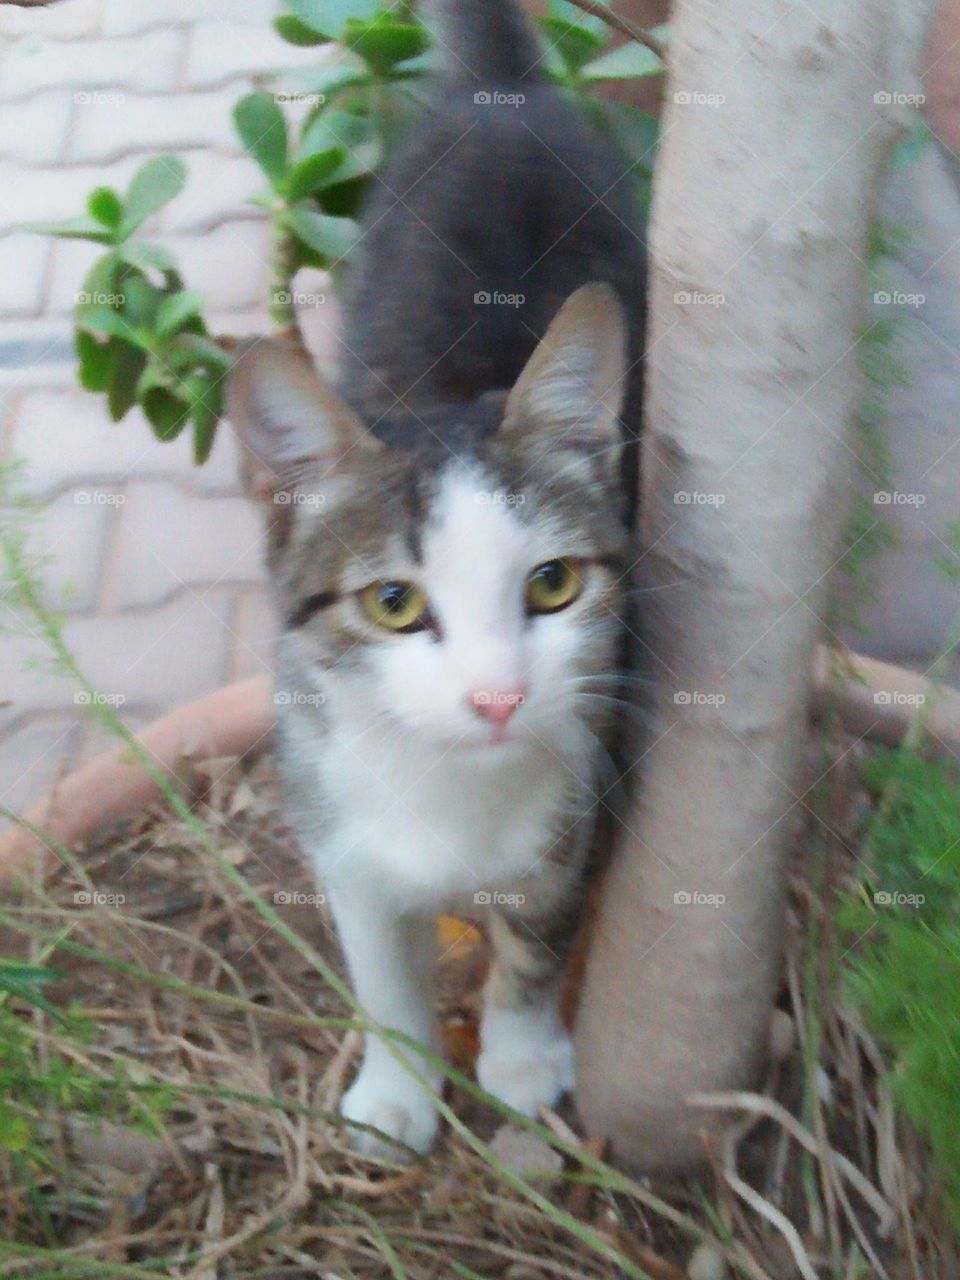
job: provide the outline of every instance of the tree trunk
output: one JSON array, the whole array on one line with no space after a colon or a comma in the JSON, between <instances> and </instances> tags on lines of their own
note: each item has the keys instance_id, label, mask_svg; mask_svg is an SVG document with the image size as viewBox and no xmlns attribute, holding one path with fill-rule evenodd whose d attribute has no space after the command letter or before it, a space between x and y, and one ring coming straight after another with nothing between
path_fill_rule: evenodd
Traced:
<instances>
[{"instance_id":1,"label":"tree trunk","mask_svg":"<svg viewBox=\"0 0 960 1280\"><path fill-rule=\"evenodd\" d=\"M820 0L815 9L773 0L690 0L677 8L670 46L671 71L653 214L649 389L644 463L643 584L670 588L640 598L644 634L659 689L646 751L635 771L641 790L605 881L583 987L577 1029L578 1105L590 1133L610 1136L615 1154L639 1169L682 1167L704 1154L703 1131L718 1122L684 1104L690 1093L756 1084L765 1056L771 1007L780 977L786 852L800 814L808 684L813 648L822 626L822 587L837 557L850 473L850 432L859 386L857 336L863 321L863 260L875 186L892 129L874 95L914 90L913 79L890 69L889 7L881 0Z\"/></svg>"}]
</instances>

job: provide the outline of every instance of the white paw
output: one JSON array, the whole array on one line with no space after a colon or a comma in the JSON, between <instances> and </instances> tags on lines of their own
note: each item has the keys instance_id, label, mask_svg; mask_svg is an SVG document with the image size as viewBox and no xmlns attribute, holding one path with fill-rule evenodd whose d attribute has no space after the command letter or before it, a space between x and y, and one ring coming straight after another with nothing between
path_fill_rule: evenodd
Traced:
<instances>
[{"instance_id":1,"label":"white paw","mask_svg":"<svg viewBox=\"0 0 960 1280\"><path fill-rule=\"evenodd\" d=\"M417 1152L426 1152L433 1143L438 1128L439 1118L434 1104L416 1082L398 1067L398 1075L361 1070L354 1083L341 1100L340 1112L345 1118L374 1128ZM352 1129L349 1136L352 1147L363 1155L396 1160L408 1158L403 1149L361 1129Z\"/></svg>"},{"instance_id":2,"label":"white paw","mask_svg":"<svg viewBox=\"0 0 960 1280\"><path fill-rule=\"evenodd\" d=\"M477 1063L477 1077L482 1087L517 1111L535 1118L541 1105L553 1106L563 1093L573 1088L575 1077L573 1044L565 1032L560 1032L552 1039L539 1045L534 1053L533 1046L518 1046L514 1052L505 1052L494 1045L482 1051Z\"/></svg>"}]
</instances>

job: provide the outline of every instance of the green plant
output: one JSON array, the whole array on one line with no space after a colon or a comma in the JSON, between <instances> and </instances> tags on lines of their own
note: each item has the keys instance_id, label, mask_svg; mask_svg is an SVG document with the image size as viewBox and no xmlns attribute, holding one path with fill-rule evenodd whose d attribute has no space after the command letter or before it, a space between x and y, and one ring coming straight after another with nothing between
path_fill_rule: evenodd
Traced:
<instances>
[{"instance_id":1,"label":"green plant","mask_svg":"<svg viewBox=\"0 0 960 1280\"><path fill-rule=\"evenodd\" d=\"M385 8L380 0L288 0L288 10L273 23L282 38L297 46L339 45L338 55L316 70L299 75L297 92L248 94L235 105L234 122L243 146L262 171L266 184L250 197L269 214L273 241L272 318L280 331L297 330L291 281L303 266L337 271L348 261L359 231L356 219L373 176L381 167L399 123L416 104L420 81L431 62L430 37L407 3ZM205 298L187 288L168 249L138 236L143 224L182 191L187 175L179 159L163 155L147 162L134 177L125 194L103 186L90 193L85 214L59 222L31 224L35 233L96 242L106 250L84 280L75 309L76 349L80 386L106 396L110 416L117 422L139 404L159 441L172 441L191 425L195 461L200 464L209 456L222 413L225 379L230 367L229 341L211 336L203 317ZM655 118L632 107L604 103L590 96L596 84L649 77L663 70L656 53L637 43L606 52L606 24L564 0L553 0L550 15L540 21L546 73L608 132L633 164L641 209L647 208L657 129ZM294 131L282 107L293 100L309 109Z\"/></svg>"}]
</instances>

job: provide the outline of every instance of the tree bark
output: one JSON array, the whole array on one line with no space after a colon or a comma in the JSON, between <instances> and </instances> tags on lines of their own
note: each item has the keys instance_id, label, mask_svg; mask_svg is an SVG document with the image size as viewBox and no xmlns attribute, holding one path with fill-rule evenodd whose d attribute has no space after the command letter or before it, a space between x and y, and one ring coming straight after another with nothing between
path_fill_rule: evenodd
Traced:
<instances>
[{"instance_id":1,"label":"tree bark","mask_svg":"<svg viewBox=\"0 0 960 1280\"><path fill-rule=\"evenodd\" d=\"M651 322L641 565L645 585L670 588L640 598L644 636L659 688L646 752L634 772L642 783L606 878L583 986L577 1027L578 1105L590 1134L609 1136L615 1154L639 1170L683 1167L704 1155L704 1131L719 1122L684 1104L690 1093L756 1084L765 1057L771 1006L780 979L785 857L801 801L808 681L814 643L822 629L822 588L838 553L853 442L849 433L859 390L857 338L862 323L863 261L874 191L892 129L874 95L913 88L890 64L889 8L882 0L823 0L813 9L772 0L689 0L676 11L670 46L671 74L653 212Z\"/></svg>"}]
</instances>

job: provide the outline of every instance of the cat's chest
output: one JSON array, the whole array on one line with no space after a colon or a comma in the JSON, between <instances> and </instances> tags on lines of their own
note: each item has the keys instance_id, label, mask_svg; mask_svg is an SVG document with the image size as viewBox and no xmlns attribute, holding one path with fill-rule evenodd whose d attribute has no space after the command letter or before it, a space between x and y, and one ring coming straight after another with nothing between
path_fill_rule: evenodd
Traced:
<instances>
[{"instance_id":1,"label":"cat's chest","mask_svg":"<svg viewBox=\"0 0 960 1280\"><path fill-rule=\"evenodd\" d=\"M570 776L559 762L545 753L519 752L495 768L488 761L474 767L469 756L421 759L330 749L317 760L318 773L331 805L333 819L328 843L320 856L320 874L332 877L379 879L387 895L413 906L437 906L466 894L508 892L522 878L536 872L565 825Z\"/></svg>"}]
</instances>

